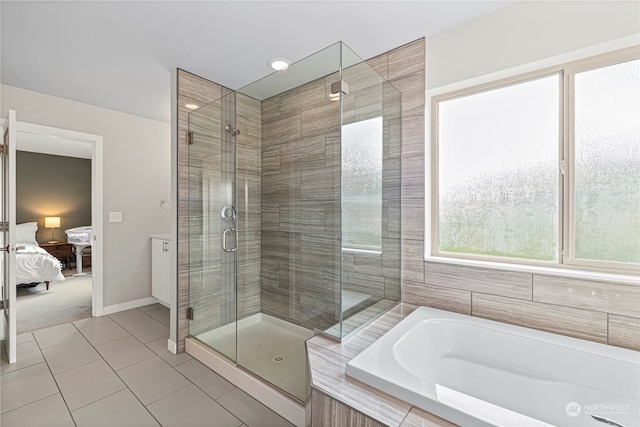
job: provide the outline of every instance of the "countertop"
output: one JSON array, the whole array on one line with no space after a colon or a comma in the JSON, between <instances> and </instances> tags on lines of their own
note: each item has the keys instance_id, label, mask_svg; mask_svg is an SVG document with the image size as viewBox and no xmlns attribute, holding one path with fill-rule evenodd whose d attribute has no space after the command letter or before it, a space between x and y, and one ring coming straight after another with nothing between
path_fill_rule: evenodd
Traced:
<instances>
[{"instance_id":1,"label":"countertop","mask_svg":"<svg viewBox=\"0 0 640 427\"><path fill-rule=\"evenodd\" d=\"M150 234L150 238L154 239L171 240L171 234L169 233L161 233L159 234Z\"/></svg>"}]
</instances>

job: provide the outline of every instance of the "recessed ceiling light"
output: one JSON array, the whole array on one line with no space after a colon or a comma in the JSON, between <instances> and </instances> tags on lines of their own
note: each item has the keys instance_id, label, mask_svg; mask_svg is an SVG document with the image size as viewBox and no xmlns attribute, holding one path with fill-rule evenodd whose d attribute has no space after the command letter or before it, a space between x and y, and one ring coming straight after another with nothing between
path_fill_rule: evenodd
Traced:
<instances>
[{"instance_id":1,"label":"recessed ceiling light","mask_svg":"<svg viewBox=\"0 0 640 427\"><path fill-rule=\"evenodd\" d=\"M273 58L268 61L268 66L274 70L279 71L286 70L289 66L291 63L291 61L285 58Z\"/></svg>"},{"instance_id":2,"label":"recessed ceiling light","mask_svg":"<svg viewBox=\"0 0 640 427\"><path fill-rule=\"evenodd\" d=\"M190 104L185 104L185 108L189 109L190 110L194 110L199 108L198 105L189 103Z\"/></svg>"}]
</instances>

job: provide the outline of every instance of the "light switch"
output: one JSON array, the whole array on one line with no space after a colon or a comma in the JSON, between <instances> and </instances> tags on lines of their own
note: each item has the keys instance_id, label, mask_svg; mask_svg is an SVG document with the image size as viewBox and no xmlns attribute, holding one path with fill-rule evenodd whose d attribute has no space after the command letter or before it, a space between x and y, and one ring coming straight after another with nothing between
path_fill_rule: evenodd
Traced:
<instances>
[{"instance_id":1,"label":"light switch","mask_svg":"<svg viewBox=\"0 0 640 427\"><path fill-rule=\"evenodd\" d=\"M122 212L109 212L109 222L112 223L118 223L122 222Z\"/></svg>"}]
</instances>

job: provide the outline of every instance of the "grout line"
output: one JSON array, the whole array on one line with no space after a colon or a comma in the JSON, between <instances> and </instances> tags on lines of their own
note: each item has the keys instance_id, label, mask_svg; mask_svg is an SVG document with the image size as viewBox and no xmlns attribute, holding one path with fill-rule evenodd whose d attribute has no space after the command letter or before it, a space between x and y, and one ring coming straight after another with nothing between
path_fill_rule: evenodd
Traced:
<instances>
[{"instance_id":1,"label":"grout line","mask_svg":"<svg viewBox=\"0 0 640 427\"><path fill-rule=\"evenodd\" d=\"M129 336L106 342L101 345L115 342L117 340L132 337L146 348L152 352L154 357L159 359L175 372L185 378L188 384L148 404L150 405L187 387L190 385L194 386L210 399L217 403L221 408L232 416L245 426L246 424L236 414L232 412L217 400L225 396L238 388L234 384L230 383L234 388L215 398L211 396L195 383L178 370L177 367L192 360L198 360L194 358L189 359L174 366L150 348L149 344L143 342L115 320L107 316L112 321L127 331ZM123 388L84 405L75 409L75 411L114 395L123 391L128 390L156 422L162 426L160 422L148 408L148 405L143 404L139 398L122 378L117 371L112 367L98 350L96 345L92 344L78 327L72 322L66 322L75 328L80 334L81 338L87 342L98 355L99 359L78 365L58 373L60 374L79 367L102 360L123 384ZM40 364L45 364L56 386L58 392L13 409L10 412L21 407L37 402L55 395L59 394L63 401L70 417L73 423L77 426L76 421L73 416L73 411L70 410L69 405L59 385L55 375L53 373L38 341L32 331L29 331L32 335L37 348L43 358L42 362L19 369L13 372ZM125 369L140 363L152 359L148 358L120 369ZM219 375L204 365L203 366L214 374ZM147 315L161 325L162 323ZM158 340L153 340L148 342L150 343ZM167 337L162 337L158 339L164 339Z\"/></svg>"},{"instance_id":2,"label":"grout line","mask_svg":"<svg viewBox=\"0 0 640 427\"><path fill-rule=\"evenodd\" d=\"M34 334L34 339L36 343L46 365L50 375L54 382L63 401L71 419L73 423L77 426L76 422L72 415L69 405L61 389L55 376L52 371L39 343L38 342Z\"/></svg>"}]
</instances>

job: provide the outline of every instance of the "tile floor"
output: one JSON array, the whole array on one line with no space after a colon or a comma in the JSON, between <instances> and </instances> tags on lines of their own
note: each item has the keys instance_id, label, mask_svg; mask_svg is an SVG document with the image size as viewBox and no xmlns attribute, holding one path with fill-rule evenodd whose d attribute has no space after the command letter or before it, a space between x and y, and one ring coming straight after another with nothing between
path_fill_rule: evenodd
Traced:
<instances>
[{"instance_id":1,"label":"tile floor","mask_svg":"<svg viewBox=\"0 0 640 427\"><path fill-rule=\"evenodd\" d=\"M90 318L21 334L18 341L18 362L9 366L3 351L0 378L0 423L1 427L24 426L120 426L246 426L250 427L291 426L287 421L185 353L174 355L167 351L169 312L163 305L156 304L97 318Z\"/></svg>"}]
</instances>

